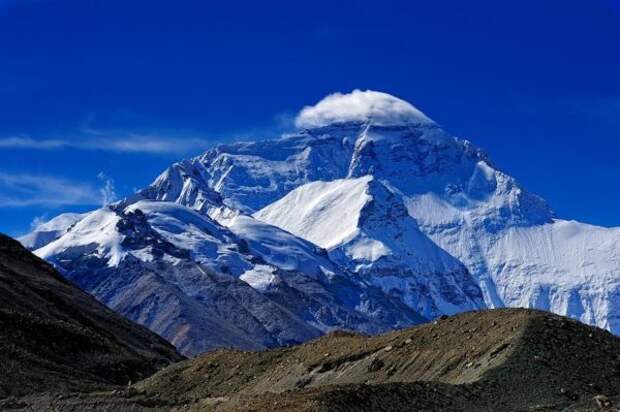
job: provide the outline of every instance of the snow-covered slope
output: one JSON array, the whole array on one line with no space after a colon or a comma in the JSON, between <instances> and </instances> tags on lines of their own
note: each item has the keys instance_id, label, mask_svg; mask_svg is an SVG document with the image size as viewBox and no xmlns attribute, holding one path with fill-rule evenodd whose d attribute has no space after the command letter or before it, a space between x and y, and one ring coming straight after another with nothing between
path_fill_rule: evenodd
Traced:
<instances>
[{"instance_id":1,"label":"snow-covered slope","mask_svg":"<svg viewBox=\"0 0 620 412\"><path fill-rule=\"evenodd\" d=\"M442 314L481 307L520 306L548 309L620 333L620 265L619 256L620 229L607 229L558 219L544 200L524 189L514 178L503 173L484 152L466 140L456 138L404 100L383 93L358 90L348 94L334 94L300 112L296 122L298 130L279 139L218 145L197 157L170 165L150 186L108 208L100 209L49 231L43 227L23 241L104 302L167 337L189 354L217 346L262 347L304 340L333 328L348 328L370 333L416 322Z\"/></svg>"},{"instance_id":2,"label":"snow-covered slope","mask_svg":"<svg viewBox=\"0 0 620 412\"><path fill-rule=\"evenodd\" d=\"M429 318L485 307L480 290L464 266L456 259L441 249L419 230L414 219L409 216L401 198L368 174L363 177L310 183L295 189L282 199L256 213L255 218L278 226L328 249L333 259L391 295L397 297L405 304Z\"/></svg>"},{"instance_id":3,"label":"snow-covered slope","mask_svg":"<svg viewBox=\"0 0 620 412\"><path fill-rule=\"evenodd\" d=\"M534 307L561 313L567 313L585 322L599 325L620 334L620 307L618 300L620 296L620 229L610 229L587 225L572 221L559 220L552 223L529 228L510 228L495 239L486 240L489 253L488 264L495 275L496 288L500 291L504 305Z\"/></svg>"},{"instance_id":4,"label":"snow-covered slope","mask_svg":"<svg viewBox=\"0 0 620 412\"><path fill-rule=\"evenodd\" d=\"M568 315L620 334L620 228L604 228L573 221L555 219L551 222L537 225L508 227L502 230L489 230L481 226L479 216L471 212L462 213L434 195L424 195L408 199L409 212L415 215L423 230L443 248L461 259L470 269L485 292L489 306L532 307Z\"/></svg>"},{"instance_id":5,"label":"snow-covered slope","mask_svg":"<svg viewBox=\"0 0 620 412\"><path fill-rule=\"evenodd\" d=\"M374 199L367 189L373 180L372 176L366 176L358 179L340 179L329 182L319 181L306 184L294 190L284 197L258 212L254 214L256 218L282 228L296 235L306 239L326 249L332 249L347 243L354 239L360 234L359 223L362 210L366 204Z\"/></svg>"},{"instance_id":6,"label":"snow-covered slope","mask_svg":"<svg viewBox=\"0 0 620 412\"><path fill-rule=\"evenodd\" d=\"M73 225L84 217L84 214L70 213L63 213L48 221L36 227L34 231L18 239L22 245L31 250L37 249L51 242L59 237L63 234Z\"/></svg>"}]
</instances>

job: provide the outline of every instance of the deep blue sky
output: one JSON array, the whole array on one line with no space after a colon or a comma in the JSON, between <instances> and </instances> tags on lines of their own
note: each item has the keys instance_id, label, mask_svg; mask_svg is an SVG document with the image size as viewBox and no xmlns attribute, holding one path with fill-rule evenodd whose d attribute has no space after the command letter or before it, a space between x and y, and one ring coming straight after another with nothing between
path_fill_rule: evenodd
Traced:
<instances>
[{"instance_id":1,"label":"deep blue sky","mask_svg":"<svg viewBox=\"0 0 620 412\"><path fill-rule=\"evenodd\" d=\"M620 224L620 0L424 1L383 2L160 1L113 0L91 1L0 0L0 231L15 235L25 233L35 217L51 217L63 210L89 210L100 200L100 187L111 178L120 197L147 184L172 161L195 154L216 141L275 136L303 105L314 103L333 91L347 92L355 88L386 91L411 102L456 135L467 138L485 149L502 169L517 177L526 187L546 198L561 217L610 226ZM135 148L145 141L156 142L147 152Z\"/></svg>"}]
</instances>

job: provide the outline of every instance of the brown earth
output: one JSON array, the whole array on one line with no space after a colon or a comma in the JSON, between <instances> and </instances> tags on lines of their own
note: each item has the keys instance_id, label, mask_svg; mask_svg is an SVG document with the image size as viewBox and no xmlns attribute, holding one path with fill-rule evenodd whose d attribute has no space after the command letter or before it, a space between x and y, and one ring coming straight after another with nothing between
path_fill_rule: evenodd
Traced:
<instances>
[{"instance_id":1,"label":"brown earth","mask_svg":"<svg viewBox=\"0 0 620 412\"><path fill-rule=\"evenodd\" d=\"M611 397L620 394L620 339L605 331L565 318L538 311L513 309L502 309L468 313L405 330L374 337L336 333L296 347L254 354L230 351L213 352L172 366L136 385L137 389L169 398L182 394L181 402L204 399L225 398L224 402L208 407L200 402L186 410L277 411L344 411L351 409L373 411L493 411L560 410L572 406L585 408L597 394Z\"/></svg>"},{"instance_id":2,"label":"brown earth","mask_svg":"<svg viewBox=\"0 0 620 412\"><path fill-rule=\"evenodd\" d=\"M539 311L516 309L500 309L466 313L409 329L373 337L338 332L298 346L261 352L220 350L172 365L152 376L125 389L91 395L67 396L61 399L42 396L19 400L24 404L15 406L16 410L29 410L190 411L305 411L575 411L615 411L620 401L620 339L605 331L562 317Z\"/></svg>"}]
</instances>

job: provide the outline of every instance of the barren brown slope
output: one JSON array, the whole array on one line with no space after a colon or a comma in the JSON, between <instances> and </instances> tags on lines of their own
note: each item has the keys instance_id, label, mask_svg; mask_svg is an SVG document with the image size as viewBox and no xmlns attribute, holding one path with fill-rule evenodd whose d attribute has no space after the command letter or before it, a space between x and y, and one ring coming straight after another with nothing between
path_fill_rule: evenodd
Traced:
<instances>
[{"instance_id":1,"label":"barren brown slope","mask_svg":"<svg viewBox=\"0 0 620 412\"><path fill-rule=\"evenodd\" d=\"M70 390L84 390L128 383L146 377L172 362L183 359L169 343L145 328L121 317L98 302L92 297L64 279L51 266L22 247L17 241L0 234L0 363L2 370L0 374L0 399L8 396L47 392L64 392Z\"/></svg>"},{"instance_id":2,"label":"barren brown slope","mask_svg":"<svg viewBox=\"0 0 620 412\"><path fill-rule=\"evenodd\" d=\"M296 347L263 352L217 351L173 365L135 386L144 394L154 394L194 410L254 410L347 411L355 405L358 410L380 411L451 410L482 411L560 410L572 406L585 409L596 395L614 396L620 394L620 339L601 329L590 327L566 318L538 311L514 309L502 309L467 313L425 325L376 337L365 337L343 333L335 333Z\"/></svg>"}]
</instances>

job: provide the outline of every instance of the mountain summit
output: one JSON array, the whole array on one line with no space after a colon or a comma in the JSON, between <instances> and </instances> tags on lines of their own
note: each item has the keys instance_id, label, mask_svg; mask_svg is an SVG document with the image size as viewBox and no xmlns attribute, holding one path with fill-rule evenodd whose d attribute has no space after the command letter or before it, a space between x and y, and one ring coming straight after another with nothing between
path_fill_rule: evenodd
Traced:
<instances>
[{"instance_id":1,"label":"mountain summit","mask_svg":"<svg viewBox=\"0 0 620 412\"><path fill-rule=\"evenodd\" d=\"M54 263L64 274L111 307L169 339L189 355L214 347L233 346L254 349L300 342L338 328L373 333L414 324L442 315L486 307L524 307L548 310L620 333L620 231L559 219L543 199L522 187L517 180L501 171L482 150L466 140L455 138L405 101L384 93L356 90L348 94L334 94L302 110L297 118L298 130L279 139L218 145L197 157L172 164L150 186L120 202L82 216L56 220L53 225L24 239L40 256Z\"/></svg>"}]
</instances>

